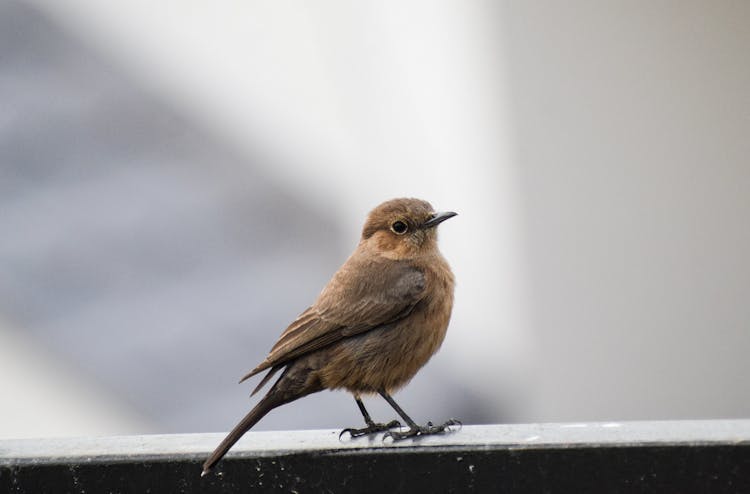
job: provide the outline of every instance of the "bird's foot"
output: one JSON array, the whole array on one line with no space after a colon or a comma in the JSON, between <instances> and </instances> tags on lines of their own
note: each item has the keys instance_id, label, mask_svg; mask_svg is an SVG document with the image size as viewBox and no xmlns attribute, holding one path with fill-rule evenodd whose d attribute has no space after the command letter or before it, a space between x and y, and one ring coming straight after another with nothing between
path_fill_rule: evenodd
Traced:
<instances>
[{"instance_id":1,"label":"bird's foot","mask_svg":"<svg viewBox=\"0 0 750 494\"><path fill-rule=\"evenodd\" d=\"M384 436L384 440L389 437L395 441L417 436L425 435L438 434L451 431L451 426L460 426L463 424L458 420L452 418L440 425L433 425L431 421L425 426L415 425L408 430L403 432L399 431L387 431Z\"/></svg>"},{"instance_id":2,"label":"bird's foot","mask_svg":"<svg viewBox=\"0 0 750 494\"><path fill-rule=\"evenodd\" d=\"M359 437L380 432L387 431L392 428L401 427L401 423L397 420L394 420L388 423L373 423L375 422L368 423L367 427L358 429L352 428L347 428L342 430L339 435L339 440L344 434L348 433L351 438Z\"/></svg>"}]
</instances>

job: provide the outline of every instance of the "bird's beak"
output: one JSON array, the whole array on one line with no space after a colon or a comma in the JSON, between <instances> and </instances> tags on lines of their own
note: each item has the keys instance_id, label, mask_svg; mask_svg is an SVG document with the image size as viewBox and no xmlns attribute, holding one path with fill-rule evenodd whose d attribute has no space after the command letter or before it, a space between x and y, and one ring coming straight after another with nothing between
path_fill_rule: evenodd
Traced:
<instances>
[{"instance_id":1,"label":"bird's beak","mask_svg":"<svg viewBox=\"0 0 750 494\"><path fill-rule=\"evenodd\" d=\"M432 228L436 226L444 221L457 215L457 213L448 211L449 212L438 212L433 214L433 216L422 224L422 228Z\"/></svg>"}]
</instances>

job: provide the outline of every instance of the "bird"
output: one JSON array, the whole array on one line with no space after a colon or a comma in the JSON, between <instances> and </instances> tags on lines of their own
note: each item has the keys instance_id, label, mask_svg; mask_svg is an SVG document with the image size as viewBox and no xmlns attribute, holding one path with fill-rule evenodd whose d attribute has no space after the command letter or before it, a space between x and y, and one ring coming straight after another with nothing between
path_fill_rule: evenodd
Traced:
<instances>
[{"instance_id":1,"label":"bird","mask_svg":"<svg viewBox=\"0 0 750 494\"><path fill-rule=\"evenodd\" d=\"M352 394L365 422L365 427L343 429L339 437L348 432L352 438L381 432L395 441L415 436L442 433L461 422L453 418L440 425L417 425L392 398L393 393L407 384L441 346L446 334L453 306L454 275L437 246L437 225L458 214L452 211L436 212L428 201L412 198L396 198L378 205L368 214L355 250L327 283L313 304L299 315L282 333L265 359L241 379L240 383L264 371L268 371L250 395L256 394L281 370L280 376L265 395L222 441L203 464L202 476L206 476L240 438L272 409L319 391L342 389ZM408 430L402 430L400 421L377 423L372 420L363 403L362 396L379 394L408 425Z\"/></svg>"}]
</instances>

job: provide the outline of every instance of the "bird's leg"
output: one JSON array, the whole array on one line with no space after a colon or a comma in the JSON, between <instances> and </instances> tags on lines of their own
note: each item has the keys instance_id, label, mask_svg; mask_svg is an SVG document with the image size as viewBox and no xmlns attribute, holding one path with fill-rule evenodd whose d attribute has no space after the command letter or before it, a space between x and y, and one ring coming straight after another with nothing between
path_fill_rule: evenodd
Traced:
<instances>
[{"instance_id":1,"label":"bird's leg","mask_svg":"<svg viewBox=\"0 0 750 494\"><path fill-rule=\"evenodd\" d=\"M341 431L339 438L345 433L349 433L351 437L357 437L374 433L385 431L395 427L400 427L400 421L394 420L386 424L373 422L362 401L359 395L355 395L354 398L362 414L367 426L359 429L347 428Z\"/></svg>"},{"instance_id":2,"label":"bird's leg","mask_svg":"<svg viewBox=\"0 0 750 494\"><path fill-rule=\"evenodd\" d=\"M378 392L406 422L410 429L404 432L396 431L387 431L384 437L391 437L394 441L420 435L438 434L450 430L450 426L455 425L461 425L461 422L455 419L451 419L440 425L434 426L431 421L425 426L419 426L408 416L388 393L384 391Z\"/></svg>"}]
</instances>

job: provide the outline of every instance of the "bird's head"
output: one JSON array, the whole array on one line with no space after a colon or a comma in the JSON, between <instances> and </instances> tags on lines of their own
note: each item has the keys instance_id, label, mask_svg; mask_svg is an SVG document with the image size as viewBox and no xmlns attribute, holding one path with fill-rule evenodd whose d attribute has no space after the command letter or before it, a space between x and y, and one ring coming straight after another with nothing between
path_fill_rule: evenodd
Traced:
<instances>
[{"instance_id":1,"label":"bird's head","mask_svg":"<svg viewBox=\"0 0 750 494\"><path fill-rule=\"evenodd\" d=\"M454 212L435 212L432 206L424 200L409 198L399 198L382 203L370 212L364 226L362 233L362 242L366 243L382 255L395 259L405 259L437 249L437 238L436 227L442 222L458 214Z\"/></svg>"}]
</instances>

